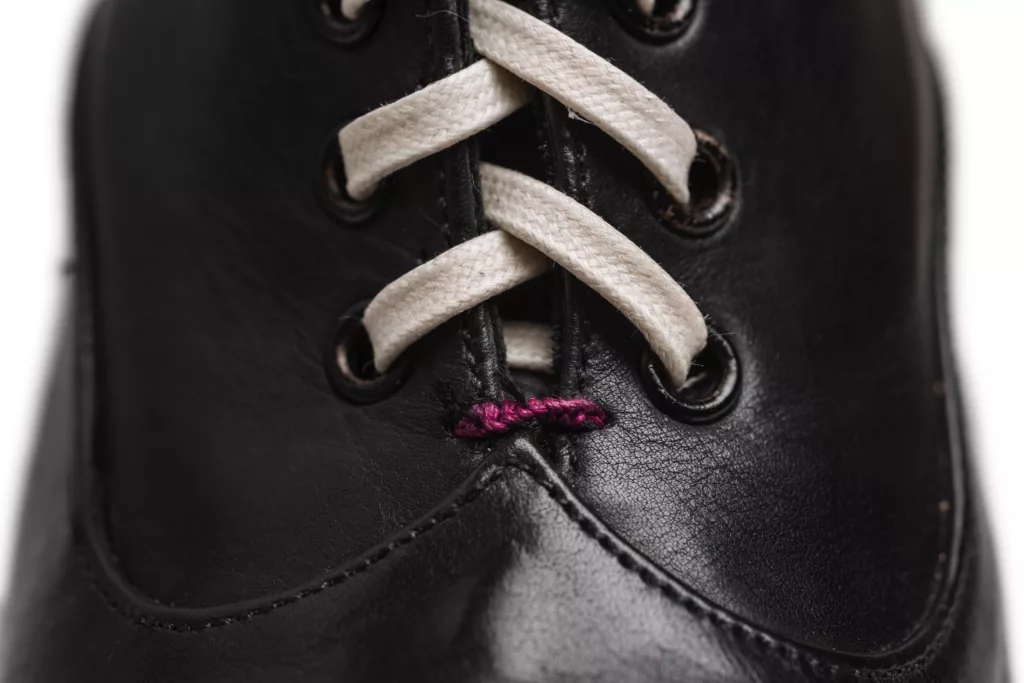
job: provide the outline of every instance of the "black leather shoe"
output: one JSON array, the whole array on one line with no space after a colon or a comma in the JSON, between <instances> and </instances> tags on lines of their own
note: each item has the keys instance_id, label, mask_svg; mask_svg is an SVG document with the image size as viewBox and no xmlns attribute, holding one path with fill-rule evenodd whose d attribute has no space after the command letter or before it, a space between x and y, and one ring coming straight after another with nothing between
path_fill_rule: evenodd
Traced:
<instances>
[{"instance_id":1,"label":"black leather shoe","mask_svg":"<svg viewBox=\"0 0 1024 683\"><path fill-rule=\"evenodd\" d=\"M375 193L352 193L352 161L338 129L459 73L478 60L479 0L384 0L328 6L320 0L109 0L97 10L86 40L73 118L77 261L63 342L31 480L5 631L4 682L610 681L615 682L865 681L1007 682L992 545L969 467L945 312L943 144L940 100L909 2L694 0L523 0L518 6L601 59L596 76L540 49L556 81L597 79L597 99L628 108L640 100L608 89L614 73L632 76L688 125L689 196L663 188L652 165L607 133L637 130L566 105L547 88L507 81L530 101L476 134L396 170ZM390 284L488 234L487 171L494 163L543 182L583 216L604 222L679 283L710 323L706 344L682 387L667 357L698 337L647 343L649 294L631 318L566 269L555 267L446 321L385 364L364 306ZM531 363L513 353L509 320L553 328L553 356ZM595 242L568 254L605 258ZM484 110L457 102L450 116ZM439 303L429 296L407 319Z\"/></svg>"}]
</instances>

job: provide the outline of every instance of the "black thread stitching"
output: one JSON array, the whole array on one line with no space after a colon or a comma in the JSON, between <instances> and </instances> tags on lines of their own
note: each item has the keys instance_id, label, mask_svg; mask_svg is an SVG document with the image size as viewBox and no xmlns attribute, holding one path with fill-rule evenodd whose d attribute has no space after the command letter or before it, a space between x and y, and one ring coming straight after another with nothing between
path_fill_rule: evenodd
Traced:
<instances>
[{"instance_id":1,"label":"black thread stitching","mask_svg":"<svg viewBox=\"0 0 1024 683\"><path fill-rule=\"evenodd\" d=\"M466 323L466 315L459 316L457 335L459 339L461 361L468 366L467 378L472 383L474 395L480 396L483 384L479 374L481 365L471 347L472 334ZM447 175L445 169L445 159L460 152L460 145L446 152L438 165L438 200L437 204L440 216L442 238L450 250L454 245L447 196ZM428 48L435 63L434 70L441 76L449 76L450 70L435 66L438 60L432 26L427 26ZM425 0L426 11L421 16L439 15L433 21L449 20L445 12L433 13L431 0ZM453 12L457 21L459 16L457 12ZM457 4L457 0L451 1ZM450 6L449 2L444 3Z\"/></svg>"},{"instance_id":2,"label":"black thread stitching","mask_svg":"<svg viewBox=\"0 0 1024 683\"><path fill-rule=\"evenodd\" d=\"M572 166L570 187L574 188L573 197L586 207L592 209L592 194L589 189L590 171L585 162L586 151L584 145L570 129L572 123L567 117L559 122L549 122L545 115L540 119L547 130L551 145L556 148L551 154L557 154L559 148L572 155ZM577 282L569 282L564 295L563 318L569 316L569 306L576 308L579 316L577 324L572 329L573 342L579 345L578 365L574 376L575 392L584 396L588 382L588 349L590 326L585 296ZM557 441L559 456L566 463L571 471L577 471L580 459L579 435L568 435ZM560 31L563 21L563 9L559 0L551 0L546 3L539 3L538 12L539 18ZM565 332L560 342L563 349L566 345ZM556 173L556 165L552 164L551 174ZM562 277L572 278L568 273Z\"/></svg>"},{"instance_id":3,"label":"black thread stitching","mask_svg":"<svg viewBox=\"0 0 1024 683\"><path fill-rule=\"evenodd\" d=\"M460 329L464 335L463 341L467 362L471 363L475 394L479 400L495 398L487 388L496 383L488 363L488 354L483 341L489 331L494 336L493 317L486 304L482 304L460 316ZM474 137L455 146L452 153L464 155L468 166L469 194L472 204L472 235L463 236L465 241L480 235L487 227L479 186L479 141ZM468 20L468 0L451 0L453 19L459 32L459 46L461 54L460 69L471 66L479 59L472 40ZM483 329L478 325L484 321Z\"/></svg>"},{"instance_id":4,"label":"black thread stitching","mask_svg":"<svg viewBox=\"0 0 1024 683\"><path fill-rule=\"evenodd\" d=\"M109 609L136 625L156 630L191 634L252 620L340 585L357 576L365 573L384 560L397 550L410 545L440 526L458 516L461 511L477 500L487 490L506 475L508 467L504 466L480 481L446 509L406 532L373 553L365 557L357 564L313 587L307 588L258 608L235 614L208 620L195 625L189 623L170 621L135 613L132 609L119 602L99 581L83 549L83 540L76 540L88 581L104 600Z\"/></svg>"},{"instance_id":5,"label":"black thread stitching","mask_svg":"<svg viewBox=\"0 0 1024 683\"><path fill-rule=\"evenodd\" d=\"M904 663L877 669L827 663L812 654L739 622L721 613L710 610L639 562L630 550L622 547L615 538L599 529L594 519L587 515L541 472L530 466L517 463L509 463L505 466L516 469L526 474L547 492L549 496L577 526L585 534L593 539L625 569L635 574L648 586L655 589L696 617L704 619L717 628L755 644L765 652L781 661L807 665L816 672L823 672L832 676L849 675L868 680L883 680L895 675L923 671L946 643L961 609L963 596L966 591L967 557L959 575L953 601L947 608L942 627L923 652Z\"/></svg>"},{"instance_id":6,"label":"black thread stitching","mask_svg":"<svg viewBox=\"0 0 1024 683\"><path fill-rule=\"evenodd\" d=\"M315 587L306 589L246 612L210 620L197 625L164 620L134 613L119 602L100 584L84 553L80 553L89 583L103 599L109 609L135 625L155 630L191 634L252 620L342 584L354 577L367 572L399 549L410 545L440 526L456 517L512 469L520 471L542 488L576 526L616 560L621 567L639 577L643 583L682 607L693 616L704 620L719 630L751 643L765 653L781 662L806 666L816 673L832 676L846 675L865 680L882 681L898 675L924 672L946 643L959 615L966 590L969 557L966 552L952 603L947 607L942 626L922 653L904 663L876 669L829 663L807 652L706 607L654 572L610 534L601 530L593 517L585 512L537 467L509 461L473 487L446 509L365 558L357 565Z\"/></svg>"}]
</instances>

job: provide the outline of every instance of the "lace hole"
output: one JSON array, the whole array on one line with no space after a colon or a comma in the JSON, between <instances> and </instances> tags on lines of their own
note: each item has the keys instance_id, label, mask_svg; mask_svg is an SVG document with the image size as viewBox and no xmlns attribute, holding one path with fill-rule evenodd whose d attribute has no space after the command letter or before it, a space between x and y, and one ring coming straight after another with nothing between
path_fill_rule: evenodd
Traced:
<instances>
[{"instance_id":1,"label":"lace hole","mask_svg":"<svg viewBox=\"0 0 1024 683\"><path fill-rule=\"evenodd\" d=\"M677 39L684 34L692 23L696 0L618 0L611 0L613 14L627 31L639 39L656 44L663 44ZM644 5L651 6L648 10L644 10Z\"/></svg>"},{"instance_id":2,"label":"lace hole","mask_svg":"<svg viewBox=\"0 0 1024 683\"><path fill-rule=\"evenodd\" d=\"M378 214L383 205L383 196L386 190L387 181L367 200L357 200L351 197L345 188L347 182L337 132L327 142L327 148L322 161L322 169L318 176L318 194L325 209L334 217L349 226L357 226L365 224Z\"/></svg>"},{"instance_id":3,"label":"lace hole","mask_svg":"<svg viewBox=\"0 0 1024 683\"><path fill-rule=\"evenodd\" d=\"M715 329L710 328L707 347L695 359L685 386L681 391L674 391L667 382L661 362L649 349L645 351L642 360L642 380L652 400L661 410L675 419L694 424L705 424L720 419L734 407L738 399L740 382L740 366L734 349L725 337Z\"/></svg>"},{"instance_id":4,"label":"lace hole","mask_svg":"<svg viewBox=\"0 0 1024 683\"><path fill-rule=\"evenodd\" d=\"M382 374L374 369L372 349L368 335L362 322L363 314L369 302L362 302L349 310L339 318L332 340L325 352L325 367L329 383L337 394L349 402L362 405L379 402L396 393L404 384L411 373L411 366L406 356L399 358L388 371Z\"/></svg>"},{"instance_id":5,"label":"lace hole","mask_svg":"<svg viewBox=\"0 0 1024 683\"><path fill-rule=\"evenodd\" d=\"M731 157L721 143L707 133L696 131L698 151L690 170L689 185L691 196L690 207L684 208L659 186L653 191L654 210L663 223L671 229L689 236L702 237L712 234L724 225L736 203L739 185L737 169Z\"/></svg>"},{"instance_id":6,"label":"lace hole","mask_svg":"<svg viewBox=\"0 0 1024 683\"><path fill-rule=\"evenodd\" d=\"M369 0L362 10L357 19L351 20L345 17L341 11L341 0L309 0L314 19L321 33L336 44L347 47L354 47L370 36L379 23L383 13L384 0Z\"/></svg>"}]
</instances>

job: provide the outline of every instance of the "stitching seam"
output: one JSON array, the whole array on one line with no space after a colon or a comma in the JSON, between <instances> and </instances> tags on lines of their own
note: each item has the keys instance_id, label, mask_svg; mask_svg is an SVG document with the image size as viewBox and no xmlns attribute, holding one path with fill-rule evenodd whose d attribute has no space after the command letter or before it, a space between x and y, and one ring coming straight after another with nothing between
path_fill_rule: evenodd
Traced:
<instances>
[{"instance_id":1,"label":"stitching seam","mask_svg":"<svg viewBox=\"0 0 1024 683\"><path fill-rule=\"evenodd\" d=\"M137 626L156 630L190 634L252 620L332 588L370 570L397 550L410 545L443 524L455 518L512 469L520 471L542 488L576 526L616 560L621 567L634 574L647 586L656 590L694 616L704 620L714 627L748 642L782 663L806 667L816 674L835 676L850 675L862 680L879 681L910 673L922 673L947 642L962 607L962 599L966 591L967 556L957 581L956 591L940 629L922 653L904 663L883 668L857 667L829 663L802 649L773 637L703 605L653 570L630 549L600 527L593 517L585 512L537 468L518 463L505 463L494 473L479 482L446 509L365 558L358 564L318 585L245 612L206 621L196 625L171 621L134 613L115 599L98 581L87 559L81 554L89 583L103 599L109 609Z\"/></svg>"},{"instance_id":2,"label":"stitching seam","mask_svg":"<svg viewBox=\"0 0 1024 683\"><path fill-rule=\"evenodd\" d=\"M467 378L472 385L474 393L478 396L482 393L481 360L477 358L472 348L472 333L467 324L466 315L460 315L458 319L458 332L461 359L469 368ZM440 214L442 236L449 249L453 247L455 242L452 232L451 220L447 198L448 180L445 168L446 159L461 152L462 146L458 144L455 148L446 151L440 161L438 175L439 184L438 191L438 207ZM435 63L433 71L448 76L451 70L437 64L438 56L433 34L434 28L428 27L427 34L430 53ZM459 9L458 0L451 0L443 3L445 7L444 13L448 13L452 7ZM433 2L425 1L426 11L423 16L433 15ZM451 11L455 16L459 17L458 11ZM420 85L426 85L426 81Z\"/></svg>"},{"instance_id":3,"label":"stitching seam","mask_svg":"<svg viewBox=\"0 0 1024 683\"><path fill-rule=\"evenodd\" d=\"M624 546L614 537L602 531L592 517L586 514L540 471L526 465L511 463L506 465L526 474L546 491L551 498L577 526L617 560L620 566L636 575L648 586L655 589L696 617L704 619L713 626L750 642L784 663L803 664L816 673L836 676L846 674L864 680L885 680L904 673L919 673L932 661L946 643L962 605L967 567L963 567L957 579L956 592L939 631L921 654L904 663L882 668L860 667L828 663L806 651L761 632L726 615L708 608L679 590L673 583L659 576L649 567L637 560L634 552Z\"/></svg>"},{"instance_id":4,"label":"stitching seam","mask_svg":"<svg viewBox=\"0 0 1024 683\"><path fill-rule=\"evenodd\" d=\"M456 517L466 507L472 504L488 489L507 473L507 466L483 479L443 511L401 535L391 542L364 558L357 564L315 586L304 589L261 607L195 624L167 620L136 613L118 601L105 587L101 586L93 569L84 552L80 552L89 583L102 597L111 610L138 626L177 633L194 633L248 621L267 614L325 591L368 571L399 549L410 545L423 536ZM76 538L76 544L82 551L83 541Z\"/></svg>"}]
</instances>

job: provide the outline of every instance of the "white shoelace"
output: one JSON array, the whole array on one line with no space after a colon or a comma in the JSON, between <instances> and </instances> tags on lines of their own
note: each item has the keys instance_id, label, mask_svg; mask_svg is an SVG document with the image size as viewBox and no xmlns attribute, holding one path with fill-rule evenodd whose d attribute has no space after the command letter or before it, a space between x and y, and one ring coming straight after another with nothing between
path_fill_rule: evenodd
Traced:
<instances>
[{"instance_id":1,"label":"white shoelace","mask_svg":"<svg viewBox=\"0 0 1024 683\"><path fill-rule=\"evenodd\" d=\"M540 89L611 136L642 161L678 202L688 204L688 171L696 153L696 138L690 126L660 99L622 71L551 26L501 0L470 0L469 27L480 61L409 96L368 113L345 127L339 136L350 196L358 200L370 197L384 177L466 139L518 111ZM546 272L554 261L620 309L647 339L675 387L682 388L694 356L706 345L707 331L703 316L683 288L646 253L592 211L549 185L509 169L483 163L479 170L485 216L495 229L454 247L390 283L368 305L363 321L373 347L375 368L382 373L412 344L446 321L495 296ZM546 372L553 370L550 331L539 325L507 322L504 329L510 367ZM342 0L343 15L355 19L368 0Z\"/></svg>"}]
</instances>

